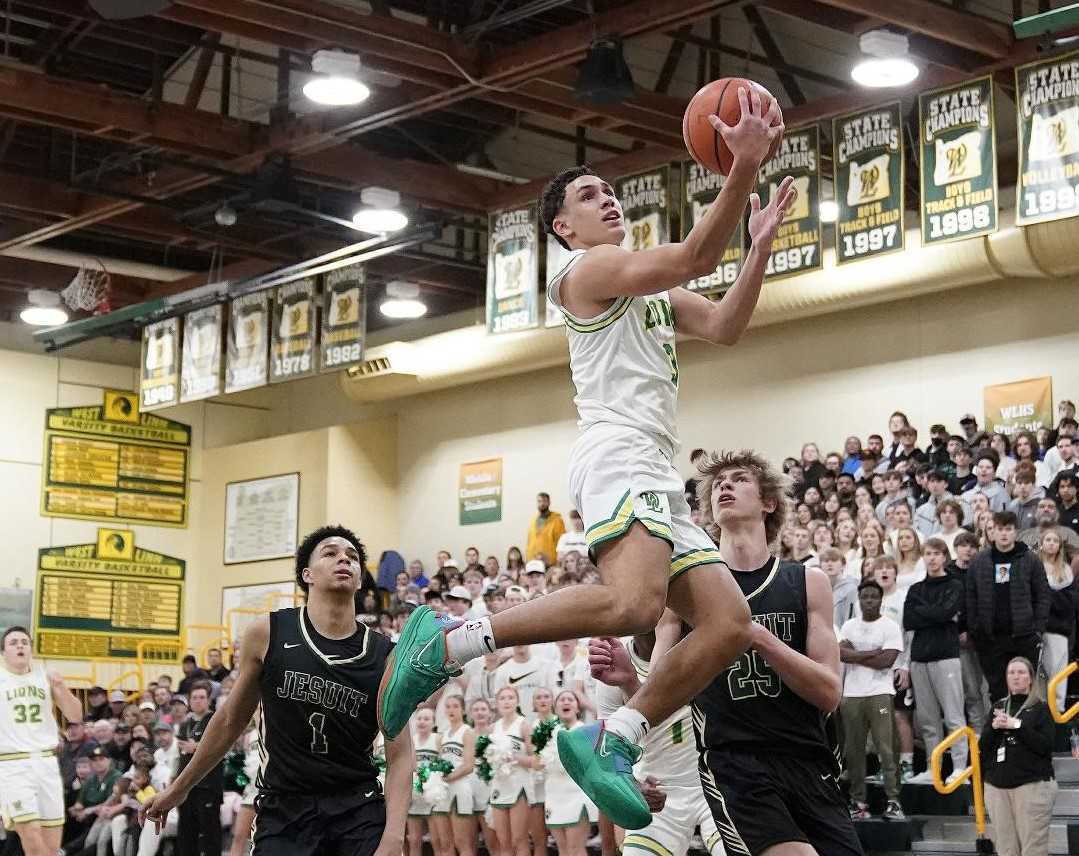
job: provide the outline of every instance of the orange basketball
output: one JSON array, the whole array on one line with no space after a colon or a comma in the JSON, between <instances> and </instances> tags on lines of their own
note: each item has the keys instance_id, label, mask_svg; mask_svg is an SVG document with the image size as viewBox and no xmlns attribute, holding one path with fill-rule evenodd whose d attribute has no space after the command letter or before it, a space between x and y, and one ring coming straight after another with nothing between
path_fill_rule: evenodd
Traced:
<instances>
[{"instance_id":1,"label":"orange basketball","mask_svg":"<svg viewBox=\"0 0 1079 856\"><path fill-rule=\"evenodd\" d=\"M739 88L745 88L748 94L754 89L760 94L762 114L766 114L774 98L761 84L742 78L722 78L705 85L691 99L684 114L683 125L683 137L690 155L701 166L711 171L727 175L733 163L733 156L721 136L706 118L711 114L716 114L726 125L734 126L741 117L741 109L738 97ZM765 160L772 159L782 140L780 135L775 141Z\"/></svg>"}]
</instances>

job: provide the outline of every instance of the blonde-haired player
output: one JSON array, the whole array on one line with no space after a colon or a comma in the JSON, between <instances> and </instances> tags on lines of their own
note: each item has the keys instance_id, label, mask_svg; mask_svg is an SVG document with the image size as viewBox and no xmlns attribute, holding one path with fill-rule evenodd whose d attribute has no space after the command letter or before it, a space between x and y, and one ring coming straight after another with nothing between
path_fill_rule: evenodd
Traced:
<instances>
[{"instance_id":1,"label":"blonde-haired player","mask_svg":"<svg viewBox=\"0 0 1079 856\"><path fill-rule=\"evenodd\" d=\"M706 850L713 856L724 856L725 850L703 790L698 769L698 756L690 708L686 705L648 732L635 773L639 779L654 779L667 796L662 810L653 814L651 824L640 830L629 832L622 841L622 851L628 856L686 856L695 828L699 826ZM656 633L627 638L624 644L616 640L594 638L589 644L589 659L597 679L597 703L600 718L606 717L625 703L648 677L649 664L656 642ZM681 635L681 620L667 609L660 626L673 625L671 632Z\"/></svg>"},{"instance_id":2,"label":"blonde-haired player","mask_svg":"<svg viewBox=\"0 0 1079 856\"><path fill-rule=\"evenodd\" d=\"M60 733L52 710L55 702L68 721L81 722L83 713L81 703L68 689L60 676L32 662L32 639L25 628L12 625L2 635L3 668L0 672L0 808L6 825L13 824L26 856L55 856L60 847L65 814L62 785L56 753Z\"/></svg>"}]
</instances>

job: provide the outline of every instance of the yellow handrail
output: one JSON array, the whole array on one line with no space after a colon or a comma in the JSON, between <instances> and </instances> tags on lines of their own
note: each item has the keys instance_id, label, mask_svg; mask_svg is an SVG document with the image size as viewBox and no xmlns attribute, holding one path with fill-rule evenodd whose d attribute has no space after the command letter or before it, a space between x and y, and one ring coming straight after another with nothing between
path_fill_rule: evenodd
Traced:
<instances>
[{"instance_id":1,"label":"yellow handrail","mask_svg":"<svg viewBox=\"0 0 1079 856\"><path fill-rule=\"evenodd\" d=\"M135 676L137 683L137 691L133 693L127 693L128 700L131 701L141 695L144 688L144 680L141 668L126 671L111 681L105 688L109 692L120 687L124 680L130 677Z\"/></svg>"},{"instance_id":2,"label":"yellow handrail","mask_svg":"<svg viewBox=\"0 0 1079 856\"><path fill-rule=\"evenodd\" d=\"M985 810L977 732L968 726L963 726L953 732L933 750L930 759L930 768L932 772L934 787L941 794L952 793L969 780L973 786L976 827L980 837L985 835ZM945 784L941 775L941 766L943 755L951 746L966 737L968 743L970 763L950 784Z\"/></svg>"},{"instance_id":3,"label":"yellow handrail","mask_svg":"<svg viewBox=\"0 0 1079 856\"><path fill-rule=\"evenodd\" d=\"M230 609L226 612L224 629L227 636L232 638L233 628L233 617L236 615L254 615L259 616L267 614L269 610L262 608L262 609L251 607L235 607ZM230 641L230 650L232 646Z\"/></svg>"},{"instance_id":4,"label":"yellow handrail","mask_svg":"<svg viewBox=\"0 0 1079 856\"><path fill-rule=\"evenodd\" d=\"M1051 679L1048 684L1047 691L1049 708L1054 721L1059 724L1064 724L1068 722L1079 714L1079 701L1063 712L1059 711L1057 707L1056 694L1057 686L1063 681L1067 681L1070 675L1079 669L1079 662L1073 661Z\"/></svg>"},{"instance_id":5,"label":"yellow handrail","mask_svg":"<svg viewBox=\"0 0 1079 856\"><path fill-rule=\"evenodd\" d=\"M198 665L208 661L208 651L213 647L221 650L223 657L227 655L231 648L231 642L226 632L221 634L216 638L212 638L199 649L197 660Z\"/></svg>"}]
</instances>

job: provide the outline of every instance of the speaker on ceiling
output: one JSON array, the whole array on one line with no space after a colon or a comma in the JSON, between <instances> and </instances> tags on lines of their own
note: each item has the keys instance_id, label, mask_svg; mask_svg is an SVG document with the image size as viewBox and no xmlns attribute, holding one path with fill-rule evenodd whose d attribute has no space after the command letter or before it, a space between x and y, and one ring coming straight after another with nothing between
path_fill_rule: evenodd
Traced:
<instances>
[{"instance_id":1,"label":"speaker on ceiling","mask_svg":"<svg viewBox=\"0 0 1079 856\"><path fill-rule=\"evenodd\" d=\"M89 0L89 6L102 17L109 20L121 20L156 15L173 5L172 0Z\"/></svg>"}]
</instances>

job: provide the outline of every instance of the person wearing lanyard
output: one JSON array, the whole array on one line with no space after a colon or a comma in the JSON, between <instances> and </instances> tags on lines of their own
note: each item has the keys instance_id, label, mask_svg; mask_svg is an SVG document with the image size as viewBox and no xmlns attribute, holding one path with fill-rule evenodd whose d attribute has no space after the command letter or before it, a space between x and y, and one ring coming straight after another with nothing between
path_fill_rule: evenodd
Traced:
<instances>
[{"instance_id":1,"label":"person wearing lanyard","mask_svg":"<svg viewBox=\"0 0 1079 856\"><path fill-rule=\"evenodd\" d=\"M998 856L1047 856L1052 810L1057 791L1052 762L1054 727L1047 705L1039 696L1034 681L1034 667L1025 657L1015 657L1009 661L1005 675L1008 695L994 703L993 717L981 734L981 760L985 785L985 801L993 826L993 838Z\"/></svg>"}]
</instances>

